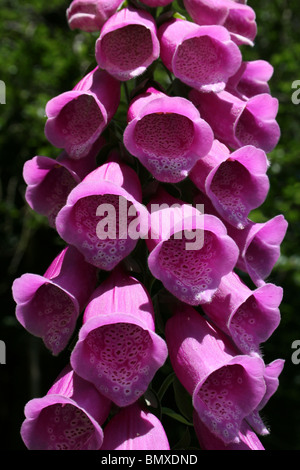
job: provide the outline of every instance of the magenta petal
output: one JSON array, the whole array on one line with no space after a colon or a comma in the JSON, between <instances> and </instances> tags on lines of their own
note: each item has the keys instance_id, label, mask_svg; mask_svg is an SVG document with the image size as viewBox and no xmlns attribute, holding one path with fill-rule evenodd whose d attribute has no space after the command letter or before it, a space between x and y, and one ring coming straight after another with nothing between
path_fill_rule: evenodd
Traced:
<instances>
[{"instance_id":1,"label":"magenta petal","mask_svg":"<svg viewBox=\"0 0 300 470\"><path fill-rule=\"evenodd\" d=\"M122 409L115 415L112 418L104 428L104 441L101 450L170 450L168 439L161 422L156 416L148 411L143 409L138 403L136 403Z\"/></svg>"},{"instance_id":2,"label":"magenta petal","mask_svg":"<svg viewBox=\"0 0 300 470\"><path fill-rule=\"evenodd\" d=\"M241 280L235 273L230 273L222 278L221 282L218 289L214 295L211 302L203 305L203 310L212 321L221 329L231 337L239 350L245 354L253 352L260 353L260 344L268 339L280 323L280 317L279 306L281 302L283 293L281 288L271 284L266 284L252 291Z\"/></svg>"},{"instance_id":3,"label":"magenta petal","mask_svg":"<svg viewBox=\"0 0 300 470\"><path fill-rule=\"evenodd\" d=\"M99 31L108 18L114 14L124 1L125 0L73 0L66 12L69 26L71 30L78 29L88 32L92 32Z\"/></svg>"},{"instance_id":4,"label":"magenta petal","mask_svg":"<svg viewBox=\"0 0 300 470\"><path fill-rule=\"evenodd\" d=\"M148 6L152 7L165 6L173 2L171 1L173 0L140 0L140 2Z\"/></svg>"},{"instance_id":5,"label":"magenta petal","mask_svg":"<svg viewBox=\"0 0 300 470\"><path fill-rule=\"evenodd\" d=\"M154 332L154 314L151 300L144 286L134 278L117 270L112 272L110 276L95 291L84 313L84 322L79 333L79 339L71 355L71 364L78 375L93 383L100 392L119 406L123 407L134 403L147 389L156 372L164 363L167 357L167 348L164 340Z\"/></svg>"},{"instance_id":6,"label":"magenta petal","mask_svg":"<svg viewBox=\"0 0 300 470\"><path fill-rule=\"evenodd\" d=\"M237 45L231 40L229 32L222 26L209 25L201 26L186 20L176 18L165 23L159 28L158 32L161 48L161 58L166 67L179 79L184 83L191 87L204 92L212 91L218 92L224 89L228 78L236 73L240 66L242 58L241 53Z\"/></svg>"},{"instance_id":7,"label":"magenta petal","mask_svg":"<svg viewBox=\"0 0 300 470\"><path fill-rule=\"evenodd\" d=\"M108 416L110 409L110 401L97 392L93 385L78 377L68 365L55 383L44 397L30 400L25 407L25 418L21 428L21 436L28 450L96 450L100 448L103 442L103 432L101 425Z\"/></svg>"},{"instance_id":8,"label":"magenta petal","mask_svg":"<svg viewBox=\"0 0 300 470\"><path fill-rule=\"evenodd\" d=\"M126 81L143 73L159 56L160 49L159 42L156 35L156 25L151 14L141 9L134 9L130 7L125 7L109 18L103 26L101 30L100 35L96 42L96 59L99 66L120 81Z\"/></svg>"},{"instance_id":9,"label":"magenta petal","mask_svg":"<svg viewBox=\"0 0 300 470\"><path fill-rule=\"evenodd\" d=\"M211 147L213 140L213 135L212 131L206 122L200 118L198 111L192 103L182 97L170 97L164 94L149 90L144 94L136 98L129 108L128 113L130 120L124 134L124 143L128 151L139 159L144 166L150 171L157 180L171 183L178 182L184 179L195 164L197 160L207 154Z\"/></svg>"},{"instance_id":10,"label":"magenta petal","mask_svg":"<svg viewBox=\"0 0 300 470\"><path fill-rule=\"evenodd\" d=\"M237 355L235 349L227 336L211 325L196 311L191 307L183 305L167 322L165 330L170 359L175 373L182 384L191 395L193 400L193 405L201 420L209 430L225 443L239 442L239 431L244 419L258 407L266 392L266 386L264 378L264 363L259 356Z\"/></svg>"},{"instance_id":11,"label":"magenta petal","mask_svg":"<svg viewBox=\"0 0 300 470\"><path fill-rule=\"evenodd\" d=\"M263 60L251 61L243 62L237 73L228 80L226 89L233 93L235 93L242 99L246 100L258 94L270 93L270 88L268 82L271 78L274 70L271 64Z\"/></svg>"},{"instance_id":12,"label":"magenta petal","mask_svg":"<svg viewBox=\"0 0 300 470\"><path fill-rule=\"evenodd\" d=\"M13 295L16 305L16 316L19 322L32 334L42 339L46 347L55 355L59 354L67 345L74 331L79 314L84 307L96 283L96 269L85 262L81 254L74 247L66 247L53 261L43 276L28 273L15 280L12 287Z\"/></svg>"},{"instance_id":13,"label":"magenta petal","mask_svg":"<svg viewBox=\"0 0 300 470\"><path fill-rule=\"evenodd\" d=\"M57 231L66 242L77 247L84 256L87 262L101 269L111 270L135 248L139 237L143 237L148 232L148 211L135 197L141 197L141 186L136 173L127 165L111 162L101 166L91 173L71 191L65 205L57 215L56 224Z\"/></svg>"}]
</instances>

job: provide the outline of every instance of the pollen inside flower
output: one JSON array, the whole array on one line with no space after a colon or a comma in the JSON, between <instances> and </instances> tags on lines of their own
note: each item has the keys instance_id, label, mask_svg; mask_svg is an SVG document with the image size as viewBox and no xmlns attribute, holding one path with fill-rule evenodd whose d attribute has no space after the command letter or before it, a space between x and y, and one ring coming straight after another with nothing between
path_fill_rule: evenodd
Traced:
<instances>
[{"instance_id":1,"label":"pollen inside flower","mask_svg":"<svg viewBox=\"0 0 300 470\"><path fill-rule=\"evenodd\" d=\"M89 450L90 446L89 441L94 433L94 426L86 414L82 410L71 404L54 404L43 409L40 414L35 425L35 441L38 442L38 449L45 450Z\"/></svg>"},{"instance_id":2,"label":"pollen inside flower","mask_svg":"<svg viewBox=\"0 0 300 470\"><path fill-rule=\"evenodd\" d=\"M59 353L67 344L73 331L77 317L74 305L70 297L60 288L49 283L45 283L37 291L29 307L31 315L34 314L34 320L35 326L43 340L47 348L55 354Z\"/></svg>"},{"instance_id":3,"label":"pollen inside flower","mask_svg":"<svg viewBox=\"0 0 300 470\"><path fill-rule=\"evenodd\" d=\"M112 398L116 397L118 403L126 403L128 398L137 400L144 391L139 388L140 377L149 375L149 361L151 357L152 345L152 339L147 331L136 325L128 323L115 323L117 324L105 325L90 332L86 340L85 349L88 360L97 375L97 382L99 391L105 394L109 393Z\"/></svg>"},{"instance_id":4,"label":"pollen inside flower","mask_svg":"<svg viewBox=\"0 0 300 470\"><path fill-rule=\"evenodd\" d=\"M104 118L93 96L89 95L81 95L65 105L60 112L57 118L57 127L60 133L65 136L65 148L70 155L79 158L87 152L95 139L90 142L91 139L97 131L101 131L104 124Z\"/></svg>"},{"instance_id":5,"label":"pollen inside flower","mask_svg":"<svg viewBox=\"0 0 300 470\"><path fill-rule=\"evenodd\" d=\"M133 24L115 30L104 35L103 37L101 46L103 55L106 59L107 66L112 66L112 68L122 71L131 71L145 64L152 55L153 45L150 31L145 26Z\"/></svg>"},{"instance_id":6,"label":"pollen inside flower","mask_svg":"<svg viewBox=\"0 0 300 470\"><path fill-rule=\"evenodd\" d=\"M74 241L77 247L84 255L87 261L100 268L110 270L130 252L137 240L131 240L128 233L128 225L138 216L133 210L134 215L127 215L132 204L123 197L111 194L84 197L74 205L72 213L72 221L74 229Z\"/></svg>"},{"instance_id":7,"label":"pollen inside flower","mask_svg":"<svg viewBox=\"0 0 300 470\"><path fill-rule=\"evenodd\" d=\"M205 231L204 236L204 243L202 248L196 250L192 249L186 249L188 243L192 241L187 239L182 231L175 236L181 235L177 240L174 235L168 240L163 243L159 255L159 261L161 268L168 272L171 277L175 279L176 285L182 293L186 292L187 288L195 288L196 291L201 290L205 290L210 287L213 281L214 272L217 267L219 262L216 256L218 247L218 242L216 237L212 232Z\"/></svg>"},{"instance_id":8,"label":"pollen inside flower","mask_svg":"<svg viewBox=\"0 0 300 470\"><path fill-rule=\"evenodd\" d=\"M207 36L203 36L199 37L191 38L182 42L177 50L174 66L176 66L176 73L179 73L182 78L201 85L217 83L224 80L224 71L228 60L224 51L220 48L215 40Z\"/></svg>"},{"instance_id":9,"label":"pollen inside flower","mask_svg":"<svg viewBox=\"0 0 300 470\"><path fill-rule=\"evenodd\" d=\"M195 407L201 419L211 432L228 442L232 441L238 434L241 422L244 416L243 404L245 395L247 392L248 381L247 376L243 367L237 364L233 365L222 367L211 374L206 380L199 390L195 399Z\"/></svg>"}]
</instances>

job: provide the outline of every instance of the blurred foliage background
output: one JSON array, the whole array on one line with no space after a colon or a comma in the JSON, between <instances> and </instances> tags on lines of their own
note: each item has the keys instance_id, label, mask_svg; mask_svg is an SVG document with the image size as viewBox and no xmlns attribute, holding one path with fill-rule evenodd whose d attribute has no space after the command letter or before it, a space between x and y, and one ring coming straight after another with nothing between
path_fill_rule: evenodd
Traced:
<instances>
[{"instance_id":1,"label":"blurred foliage background","mask_svg":"<svg viewBox=\"0 0 300 470\"><path fill-rule=\"evenodd\" d=\"M27 333L17 322L14 315L15 305L11 295L11 285L14 279L26 272L43 273L60 248L60 242L54 230L49 228L46 220L29 209L24 198L25 186L22 176L23 163L37 154L56 158L59 152L46 141L44 134L45 108L47 101L58 94L71 89L94 63L94 44L97 35L68 30L65 12L70 2L63 0L43 1L1 0L0 38L0 79L6 84L6 104L0 104L0 225L1 229L0 260L1 271L0 284L1 303L0 326L0 339L6 343L6 365L0 365L0 418L3 449L16 450L25 449L18 432L24 418L23 409L27 401L45 393L66 362L64 352L57 358L47 352L40 340ZM299 0L249 0L257 15L258 33L254 48L243 47L243 60L264 59L274 66L274 74L270 82L272 95L279 99L278 121L282 131L281 139L275 150L269 154L271 165L269 171L271 186L267 201L251 215L253 220L264 221L283 213L290 225L281 249L281 256L268 281L284 287L284 299L281 305L282 323L263 347L264 358L267 363L278 358L285 358L285 367L280 379L279 389L263 410L263 415L272 433L261 440L267 450L300 450L300 366L291 362L293 340L300 339L300 154L300 105L292 104L292 83L300 78L299 60L300 54L300 11Z\"/></svg>"}]
</instances>

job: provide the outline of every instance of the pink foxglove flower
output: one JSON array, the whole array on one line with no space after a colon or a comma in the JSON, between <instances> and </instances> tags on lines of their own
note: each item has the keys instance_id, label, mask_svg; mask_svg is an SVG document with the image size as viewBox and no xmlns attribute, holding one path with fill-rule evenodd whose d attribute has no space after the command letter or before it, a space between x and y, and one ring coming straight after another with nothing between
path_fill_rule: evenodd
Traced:
<instances>
[{"instance_id":1,"label":"pink foxglove flower","mask_svg":"<svg viewBox=\"0 0 300 470\"><path fill-rule=\"evenodd\" d=\"M164 363L167 357L167 348L164 340L155 333L154 312L151 298L143 285L137 280L117 267L101 285L94 292L84 312L83 325L80 330L78 341L71 354L71 363L76 373L85 379L93 383L100 392L120 407L128 406L138 400L147 389L156 372Z\"/></svg>"},{"instance_id":2,"label":"pink foxglove flower","mask_svg":"<svg viewBox=\"0 0 300 470\"><path fill-rule=\"evenodd\" d=\"M74 331L77 319L96 285L96 269L84 261L83 256L73 247L67 245L52 262L43 276L37 274L27 273L16 279L12 287L14 299L16 303L16 316L18 321L32 334L42 339L46 347L55 355L59 354L67 345Z\"/></svg>"},{"instance_id":3,"label":"pink foxglove flower","mask_svg":"<svg viewBox=\"0 0 300 470\"><path fill-rule=\"evenodd\" d=\"M196 411L194 411L193 416L193 422L196 435L201 448L201 450L219 450L223 451L230 450L239 450L237 451L246 450L265 450L261 442L255 433L247 422L246 420L242 421L238 435L239 442L235 442L226 444L219 438L216 435L209 431L199 417Z\"/></svg>"},{"instance_id":4,"label":"pink foxglove flower","mask_svg":"<svg viewBox=\"0 0 300 470\"><path fill-rule=\"evenodd\" d=\"M47 120L45 126L45 134L50 143L56 147L64 149L71 158L79 159L87 156L107 125L115 114L119 105L120 97L120 82L111 77L107 72L97 67L89 73L70 91L65 92L51 99L46 106L46 112Z\"/></svg>"},{"instance_id":5,"label":"pink foxglove flower","mask_svg":"<svg viewBox=\"0 0 300 470\"><path fill-rule=\"evenodd\" d=\"M238 354L227 336L209 323L195 310L189 306L184 305L167 321L165 331L170 358L175 374L192 397L194 408L200 419L213 434L227 444L240 441L239 435L243 421L254 411L258 408L266 393L266 386L264 376L265 365L263 361L259 356Z\"/></svg>"},{"instance_id":6,"label":"pink foxglove flower","mask_svg":"<svg viewBox=\"0 0 300 470\"><path fill-rule=\"evenodd\" d=\"M152 88L148 88L146 92L138 96L131 103L128 110L128 124L124 133L124 145L131 154L137 157L140 161L157 180L172 183L181 181L186 177L199 158L203 157L210 150L213 140L213 133L210 127L201 117L195 106L187 99L180 97L171 97Z\"/></svg>"},{"instance_id":7,"label":"pink foxglove flower","mask_svg":"<svg viewBox=\"0 0 300 470\"><path fill-rule=\"evenodd\" d=\"M203 310L210 320L222 330L231 337L237 347L242 353L249 354L252 352L260 353L260 344L264 342L268 339L278 326L280 322L280 315L279 306L282 300L283 293L282 288L272 284L266 284L254 290L252 290L245 285L236 273L232 272L222 278L219 286L210 303L202 305Z\"/></svg>"},{"instance_id":8,"label":"pink foxglove flower","mask_svg":"<svg viewBox=\"0 0 300 470\"><path fill-rule=\"evenodd\" d=\"M218 93L202 93L196 90L192 90L189 94L189 98L196 106L199 110L201 115L211 126L214 132L215 137L229 147L236 149L246 145L252 145L261 149L268 153L274 149L278 142L280 137L280 128L276 120L278 109L278 100L268 93L264 93L251 97L247 100L243 100L236 96L225 90Z\"/></svg>"},{"instance_id":9,"label":"pink foxglove flower","mask_svg":"<svg viewBox=\"0 0 300 470\"><path fill-rule=\"evenodd\" d=\"M101 450L158 450L170 450L170 447L167 436L161 422L155 415L143 408L138 402L122 409L104 426L104 441Z\"/></svg>"},{"instance_id":10,"label":"pink foxglove flower","mask_svg":"<svg viewBox=\"0 0 300 470\"><path fill-rule=\"evenodd\" d=\"M158 193L158 197L152 199L149 203L151 233L146 241L150 251L148 259L148 266L153 276L161 281L167 290L180 300L191 305L196 305L210 301L219 284L222 277L232 271L236 263L238 255L238 249L235 243L227 234L224 224L216 217L209 214L202 214L187 204L183 204L174 198L174 203L171 205L164 193Z\"/></svg>"},{"instance_id":11,"label":"pink foxglove flower","mask_svg":"<svg viewBox=\"0 0 300 470\"><path fill-rule=\"evenodd\" d=\"M198 188L208 196L215 208L222 218L237 228L243 228L248 222L248 216L250 211L260 206L265 200L269 190L269 179L266 173L269 165L267 157L264 151L253 146L247 145L231 153L226 146L215 140L211 150L206 156L198 161L190 173L189 177Z\"/></svg>"},{"instance_id":12,"label":"pink foxglove flower","mask_svg":"<svg viewBox=\"0 0 300 470\"><path fill-rule=\"evenodd\" d=\"M261 60L242 62L241 66L237 73L234 76L230 77L227 83L226 89L240 98L246 100L260 94L270 93L270 88L268 83L272 76L274 70L272 66L268 61Z\"/></svg>"},{"instance_id":13,"label":"pink foxglove flower","mask_svg":"<svg viewBox=\"0 0 300 470\"><path fill-rule=\"evenodd\" d=\"M124 2L124 0L73 0L66 12L68 23L71 30L78 29L88 32L93 32L100 31L102 27L109 17L113 15Z\"/></svg>"},{"instance_id":14,"label":"pink foxglove flower","mask_svg":"<svg viewBox=\"0 0 300 470\"><path fill-rule=\"evenodd\" d=\"M201 25L222 25L228 29L234 41L238 44L245 44L252 45L257 33L256 16L255 12L250 6L243 4L247 2L241 2L234 0L184 0L184 5L192 20Z\"/></svg>"},{"instance_id":15,"label":"pink foxglove flower","mask_svg":"<svg viewBox=\"0 0 300 470\"><path fill-rule=\"evenodd\" d=\"M68 196L72 189L88 174L96 168L96 156L104 142L102 135L95 144L87 157L83 159L75 160L69 157L65 151L60 154L57 159L54 159L43 156L37 156L25 162L23 170L23 177L27 185L25 196L27 202L33 210L47 217L51 227L55 228L55 219L58 212L65 204Z\"/></svg>"},{"instance_id":16,"label":"pink foxglove flower","mask_svg":"<svg viewBox=\"0 0 300 470\"><path fill-rule=\"evenodd\" d=\"M110 412L111 402L100 394L92 384L79 377L68 364L60 374L46 395L41 398L34 398L25 405L25 419L21 428L22 439L29 450L97 450L101 448L103 441L103 430L101 426L107 418Z\"/></svg>"},{"instance_id":17,"label":"pink foxglove flower","mask_svg":"<svg viewBox=\"0 0 300 470\"><path fill-rule=\"evenodd\" d=\"M140 182L138 176L133 169L124 163L119 163L115 161L109 161L99 167L84 178L69 194L66 204L59 212L56 219L56 227L59 234L67 243L76 246L88 262L102 270L111 270L135 248L139 237L147 233L149 212L141 202L142 198Z\"/></svg>"},{"instance_id":18,"label":"pink foxglove flower","mask_svg":"<svg viewBox=\"0 0 300 470\"><path fill-rule=\"evenodd\" d=\"M160 45L157 36L157 30L155 22L151 14L144 10L127 7L122 9L109 18L103 26L101 30L100 35L96 42L96 50L95 48L96 59L99 66L120 81L127 81L141 74L159 57L160 51Z\"/></svg>"},{"instance_id":19,"label":"pink foxglove flower","mask_svg":"<svg viewBox=\"0 0 300 470\"><path fill-rule=\"evenodd\" d=\"M173 0L140 0L140 2L148 6L153 7L165 6L173 2L171 1Z\"/></svg>"},{"instance_id":20,"label":"pink foxglove flower","mask_svg":"<svg viewBox=\"0 0 300 470\"><path fill-rule=\"evenodd\" d=\"M236 73L241 64L242 58L241 53L237 45L231 40L230 35L226 28L216 25L201 26L186 20L175 18L161 25L158 32L161 48L161 59L166 67L181 81L191 87L204 92L214 91L218 92L224 89L228 78Z\"/></svg>"}]
</instances>

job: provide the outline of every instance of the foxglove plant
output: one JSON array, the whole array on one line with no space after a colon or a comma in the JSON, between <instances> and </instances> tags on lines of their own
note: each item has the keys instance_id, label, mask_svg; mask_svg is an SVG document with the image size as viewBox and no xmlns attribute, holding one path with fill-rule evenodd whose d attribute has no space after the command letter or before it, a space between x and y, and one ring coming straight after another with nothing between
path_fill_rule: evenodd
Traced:
<instances>
[{"instance_id":1,"label":"foxglove plant","mask_svg":"<svg viewBox=\"0 0 300 470\"><path fill-rule=\"evenodd\" d=\"M287 222L282 214L261 222L253 222L251 213L265 202L270 186L268 171L273 159L267 154L275 148L280 137L280 129L277 122L278 100L272 96L269 82L273 72L273 66L264 60L247 61L240 46L254 45L257 32L255 13L245 0L183 0L186 17L177 3L169 0L114 1L98 0L73 0L65 12L69 28L95 34L94 62L73 88L54 97L46 103L45 137L50 144L61 150L57 159L38 155L25 163L23 173L26 186L25 198L31 209L44 216L66 245L43 275L28 273L15 280L13 286L17 320L30 333L42 339L46 348L54 354L70 353L68 364L45 396L31 399L25 407L25 419L21 428L21 436L27 449L130 450L172 450L176 447L164 417L178 418L178 413L161 404L174 376L185 392L184 399L173 396L180 412L187 402L192 408L188 424L194 427L194 442L204 450L265 450L259 437L270 433L261 416L263 409L278 388L284 361L278 358L266 365L263 356L263 346L279 325L283 290L268 279L280 255L280 247L287 229Z\"/></svg>"}]
</instances>

